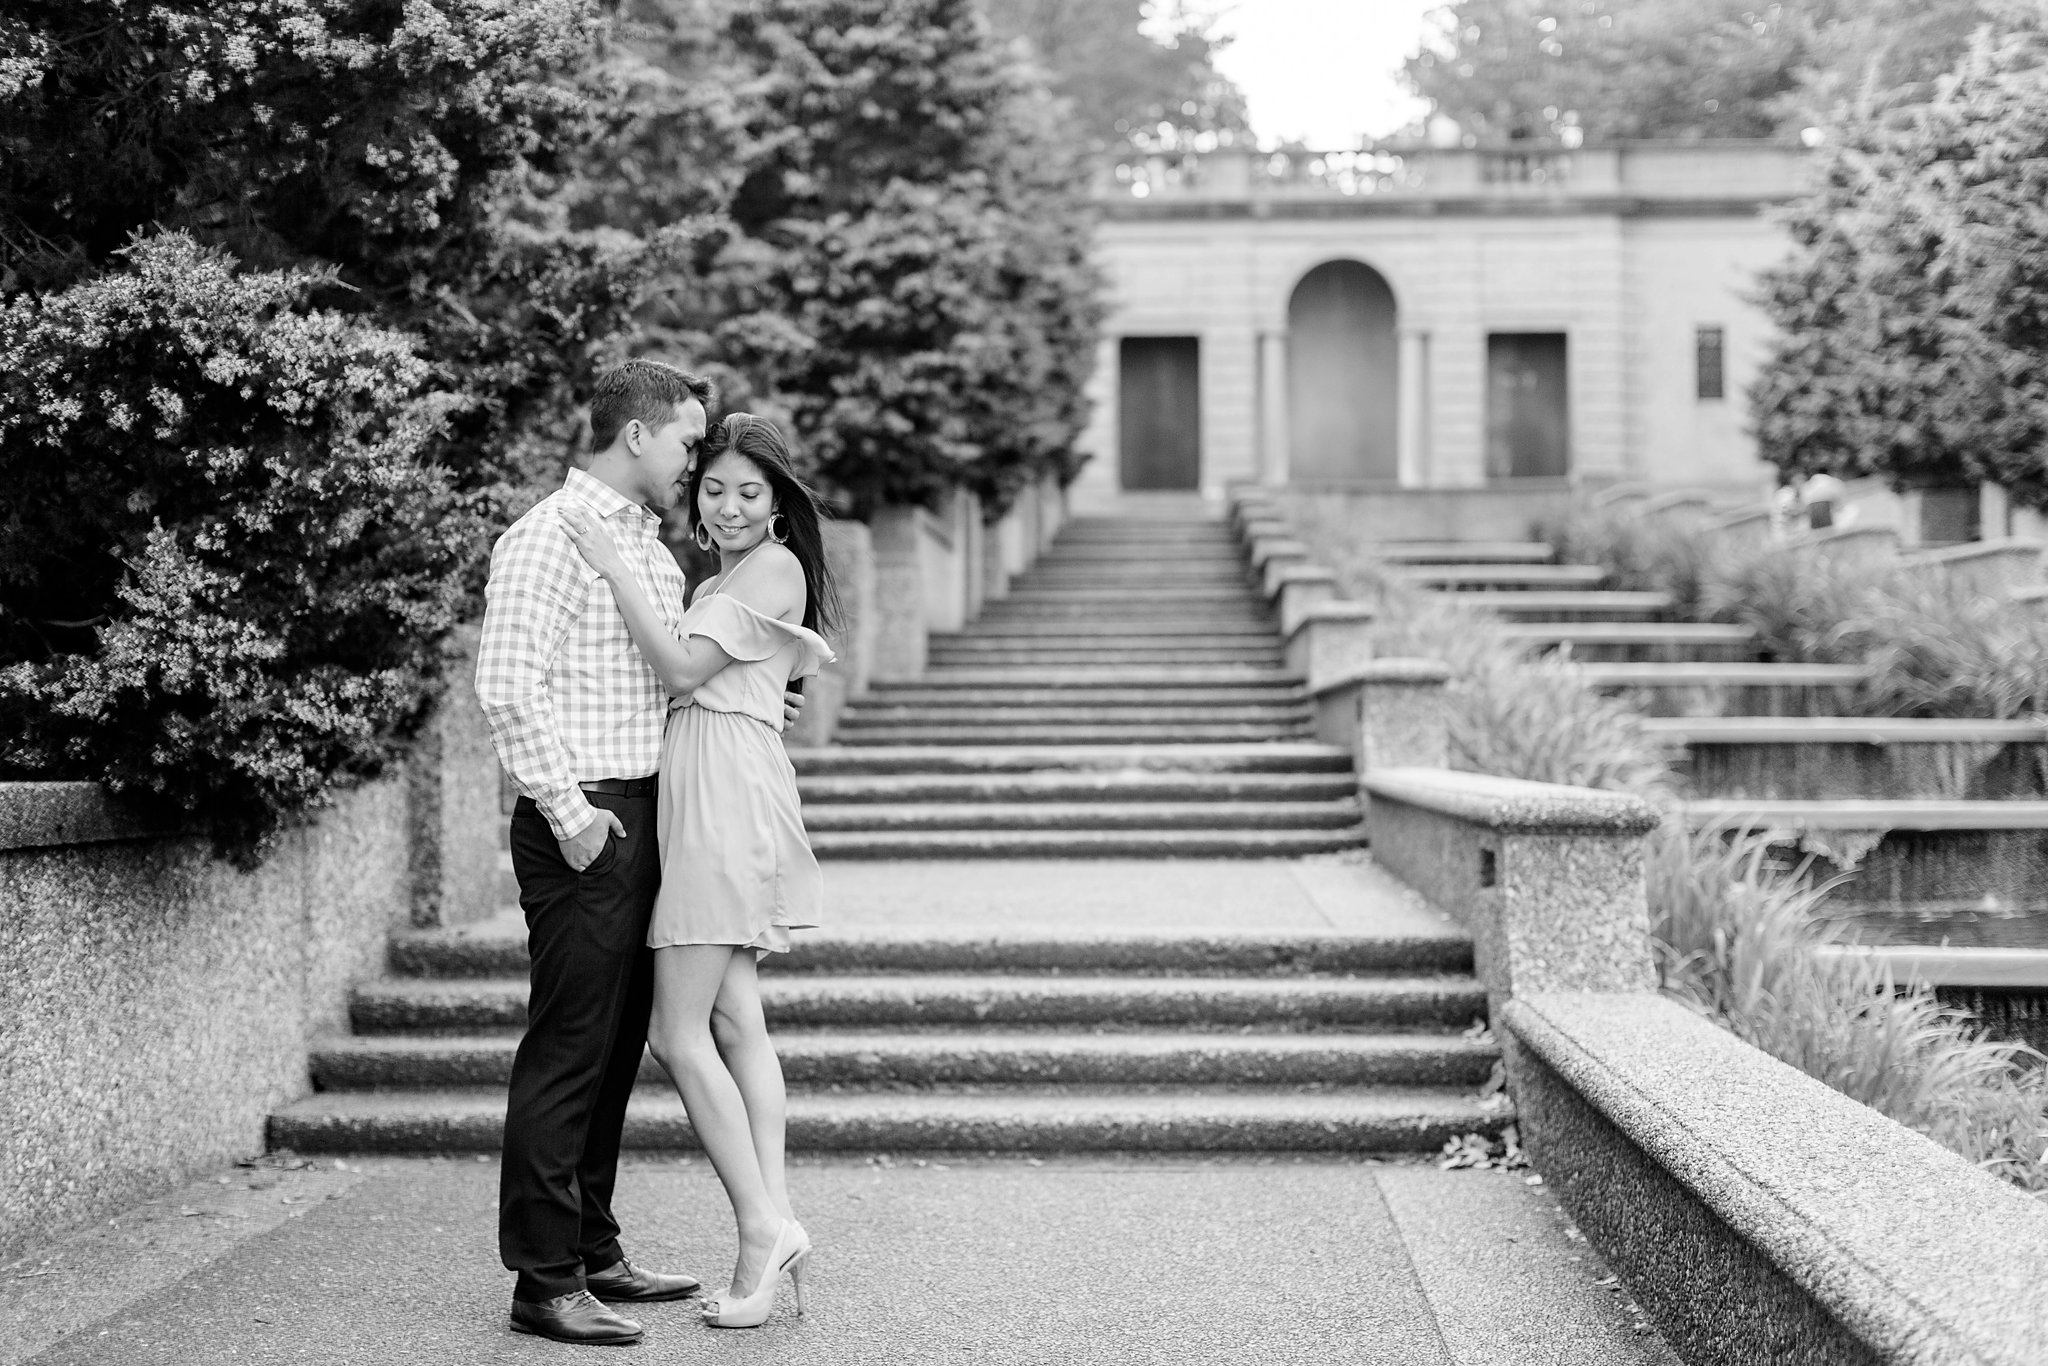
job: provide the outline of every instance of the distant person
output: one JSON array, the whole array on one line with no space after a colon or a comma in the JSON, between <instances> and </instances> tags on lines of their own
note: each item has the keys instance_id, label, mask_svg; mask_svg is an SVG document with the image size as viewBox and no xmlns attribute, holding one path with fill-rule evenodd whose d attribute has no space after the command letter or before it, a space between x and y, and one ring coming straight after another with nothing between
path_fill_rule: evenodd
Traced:
<instances>
[{"instance_id":1,"label":"distant person","mask_svg":"<svg viewBox=\"0 0 2048 1366\"><path fill-rule=\"evenodd\" d=\"M756 957L790 950L790 931L819 924L823 882L804 829L794 769L780 741L785 689L834 658L819 630L830 628L835 606L816 499L795 474L785 442L774 426L748 413L733 413L712 429L685 504L699 547L717 552L720 566L676 624L643 588L611 531L587 510L564 512L574 544L610 588L632 637L663 684L681 699L660 761L660 888L646 942L656 955L650 1047L679 1090L695 1132L732 1202L740 1243L728 1291L706 1304L703 1321L715 1327L755 1327L767 1320L785 1272L794 1284L799 1314L810 1239L794 1215L785 1180L785 1079L764 1022Z\"/></svg>"},{"instance_id":2,"label":"distant person","mask_svg":"<svg viewBox=\"0 0 2048 1366\"><path fill-rule=\"evenodd\" d=\"M659 536L660 512L682 500L707 424L710 383L666 364L635 359L599 376L590 408L594 455L499 538L492 555L475 686L500 760L521 794L511 820L511 851L529 934L531 981L528 1022L513 1063L503 1144L499 1239L502 1262L517 1274L510 1311L513 1330L578 1344L639 1341L642 1326L604 1303L678 1300L699 1292L696 1279L639 1268L625 1257L611 1208L623 1123L644 1047L653 994L654 956L646 946L660 880L655 784L671 702L669 690L635 645L608 586L577 554L564 518L578 513L607 527L643 603L672 629L683 622L686 583Z\"/></svg>"},{"instance_id":3,"label":"distant person","mask_svg":"<svg viewBox=\"0 0 2048 1366\"><path fill-rule=\"evenodd\" d=\"M1800 498L1806 510L1809 528L1816 531L1830 529L1849 520L1838 515L1845 488L1840 478L1823 473L1810 476L1801 487Z\"/></svg>"}]
</instances>

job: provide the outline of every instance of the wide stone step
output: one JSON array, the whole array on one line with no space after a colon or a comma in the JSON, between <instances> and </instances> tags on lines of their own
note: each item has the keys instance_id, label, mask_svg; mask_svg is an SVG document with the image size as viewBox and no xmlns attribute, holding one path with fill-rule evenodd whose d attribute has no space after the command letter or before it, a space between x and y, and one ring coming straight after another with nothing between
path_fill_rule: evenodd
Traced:
<instances>
[{"instance_id":1,"label":"wide stone step","mask_svg":"<svg viewBox=\"0 0 2048 1366\"><path fill-rule=\"evenodd\" d=\"M1685 749L1678 766L1690 796L1751 801L1843 801L1881 794L1888 799L2005 801L2048 798L2047 729L2039 722L1943 719L1875 719L1832 717L1727 717L1723 718L1655 718L1644 723L1648 733Z\"/></svg>"},{"instance_id":2,"label":"wide stone step","mask_svg":"<svg viewBox=\"0 0 2048 1366\"><path fill-rule=\"evenodd\" d=\"M1554 560L1554 548L1547 543L1511 541L1379 541L1371 544L1370 553L1375 559L1389 565L1495 564L1542 564Z\"/></svg>"},{"instance_id":3,"label":"wide stone step","mask_svg":"<svg viewBox=\"0 0 2048 1366\"><path fill-rule=\"evenodd\" d=\"M1021 632L984 628L958 633L933 633L929 639L930 657L955 656L971 657L983 652L1028 654L1048 650L1059 651L1112 652L1168 661L1193 655L1217 654L1265 659L1279 657L1282 648L1277 634L1269 630L1236 634L1202 632L1181 634L1093 632L1063 628L1051 631Z\"/></svg>"},{"instance_id":4,"label":"wide stone step","mask_svg":"<svg viewBox=\"0 0 2048 1366\"><path fill-rule=\"evenodd\" d=\"M928 689L958 689L994 686L1022 686L1052 688L1139 688L1157 690L1220 687L1246 687L1299 689L1305 685L1302 676L1280 665L1189 665L1155 664L1111 667L1091 664L1078 666L1016 666L1005 668L950 667L935 669L915 680L874 683L877 696L895 688Z\"/></svg>"},{"instance_id":5,"label":"wide stone step","mask_svg":"<svg viewBox=\"0 0 2048 1366\"><path fill-rule=\"evenodd\" d=\"M1672 610L1674 604L1667 593L1599 590L1506 590L1484 589L1459 593L1455 600L1462 606L1478 609L1512 620L1535 620L1558 618L1617 620L1653 620Z\"/></svg>"},{"instance_id":6,"label":"wide stone step","mask_svg":"<svg viewBox=\"0 0 2048 1366\"><path fill-rule=\"evenodd\" d=\"M1631 705L1654 717L1744 716L1824 717L1842 712L1871 672L1863 666L1756 662L1651 662L1643 663L1581 663L1582 675L1590 687L1626 696Z\"/></svg>"},{"instance_id":7,"label":"wide stone step","mask_svg":"<svg viewBox=\"0 0 2048 1366\"><path fill-rule=\"evenodd\" d=\"M1140 667L1178 662L1193 664L1261 664L1279 668L1285 661L1277 646L1222 646L1141 648L1126 642L1113 645L1051 644L1020 646L997 642L961 642L933 644L929 657L932 668L960 665L975 667L1034 667L1097 664L1106 668Z\"/></svg>"},{"instance_id":8,"label":"wide stone step","mask_svg":"<svg viewBox=\"0 0 2048 1366\"><path fill-rule=\"evenodd\" d=\"M1229 635L1261 631L1278 635L1281 626L1263 602L1246 602L1240 606L1219 606L1194 612L1175 612L1171 610L1112 610L1099 602L1033 602L998 608L988 607L973 622L973 627L1084 627L1091 630L1140 629L1166 635L1192 635L1206 631L1224 631Z\"/></svg>"},{"instance_id":9,"label":"wide stone step","mask_svg":"<svg viewBox=\"0 0 2048 1366\"><path fill-rule=\"evenodd\" d=\"M2048 831L2048 801L1893 800L1879 799L1806 801L1732 799L1689 801L1683 806L1689 822L1698 827L1744 823L1764 828L1803 831L1913 832Z\"/></svg>"},{"instance_id":10,"label":"wide stone step","mask_svg":"<svg viewBox=\"0 0 2048 1366\"><path fill-rule=\"evenodd\" d=\"M1500 1055L1495 1045L1446 1034L1200 1034L1145 1032L1090 1033L986 1029L879 1033L802 1030L778 1031L774 1045L791 1087L840 1087L855 1091L904 1086L1407 1086L1479 1087ZM505 1034L467 1037L341 1037L316 1044L308 1064L315 1087L323 1091L406 1090L506 1086L509 1081L518 1038ZM647 1085L665 1085L667 1077L650 1053L641 1060L640 1080Z\"/></svg>"},{"instance_id":11,"label":"wide stone step","mask_svg":"<svg viewBox=\"0 0 2048 1366\"><path fill-rule=\"evenodd\" d=\"M1050 753L1030 739L1015 745L964 748L949 746L795 748L788 752L798 775L905 773L930 774L978 774L1053 771L1068 773L1090 770L1228 774L1303 772L1348 773L1353 765L1349 750L1312 741L1149 745L1122 743L1064 746Z\"/></svg>"},{"instance_id":12,"label":"wide stone step","mask_svg":"<svg viewBox=\"0 0 2048 1366\"><path fill-rule=\"evenodd\" d=\"M1717 623L1669 622L1504 622L1494 628L1501 637L1524 648L1567 650L1573 659L1591 662L1649 661L1659 659L1704 661L1744 659L1755 654L1754 633L1745 626Z\"/></svg>"},{"instance_id":13,"label":"wide stone step","mask_svg":"<svg viewBox=\"0 0 2048 1366\"><path fill-rule=\"evenodd\" d=\"M1102 568L1090 566L1050 567L1035 569L1014 577L1011 582L1012 589L1111 588L1184 588L1209 587L1223 593L1232 590L1248 591L1247 569L1241 562L1213 566L1196 565Z\"/></svg>"},{"instance_id":14,"label":"wide stone step","mask_svg":"<svg viewBox=\"0 0 2048 1366\"><path fill-rule=\"evenodd\" d=\"M791 1094L787 1142L796 1151L956 1150L963 1151L1231 1151L1432 1152L1467 1132L1495 1133L1514 1118L1509 1108L1480 1101L1470 1090L1437 1088L1212 1089L1168 1088L1136 1093L1008 1088L995 1092L949 1091L878 1094ZM319 1094L270 1116L269 1145L301 1153L497 1151L502 1143L505 1098L495 1090L334 1094ZM623 1143L632 1150L689 1151L696 1147L682 1106L672 1092L649 1087L637 1092L628 1110Z\"/></svg>"},{"instance_id":15,"label":"wide stone step","mask_svg":"<svg viewBox=\"0 0 2048 1366\"><path fill-rule=\"evenodd\" d=\"M1104 725L1075 724L1054 726L1040 724L997 726L968 723L952 725L935 722L847 729L835 738L848 749L871 746L914 747L957 745L1017 746L1035 743L1050 746L1095 746L1138 740L1176 747L1226 743L1252 744L1308 739L1312 729L1306 722L1280 724L1237 723L1223 724L1177 723L1150 726L1131 723Z\"/></svg>"},{"instance_id":16,"label":"wide stone step","mask_svg":"<svg viewBox=\"0 0 2048 1366\"><path fill-rule=\"evenodd\" d=\"M935 801L899 803L873 802L805 806L804 819L809 832L1043 831L1294 830L1356 827L1362 815L1355 799L1314 802L1275 800L1223 801L1117 800L978 802Z\"/></svg>"},{"instance_id":17,"label":"wide stone step","mask_svg":"<svg viewBox=\"0 0 2048 1366\"><path fill-rule=\"evenodd\" d=\"M1280 774L1126 773L1082 771L1077 773L1047 772L1002 775L890 775L799 779L799 791L804 802L841 804L955 802L988 803L1043 802L1194 802L1235 803L1256 801L1309 802L1349 801L1356 797L1356 779L1350 774Z\"/></svg>"},{"instance_id":18,"label":"wide stone step","mask_svg":"<svg viewBox=\"0 0 2048 1366\"><path fill-rule=\"evenodd\" d=\"M902 974L873 975L764 974L761 985L764 1009L771 1025L860 1029L969 1026L1096 1027L1175 1027L1193 1029L1461 1028L1485 1012L1484 993L1471 977L1210 977ZM350 1019L356 1034L442 1034L524 1028L529 987L525 979L393 979L366 982L352 993Z\"/></svg>"},{"instance_id":19,"label":"wide stone step","mask_svg":"<svg viewBox=\"0 0 2048 1366\"><path fill-rule=\"evenodd\" d=\"M1822 913L1851 919L1863 941L1953 942L1959 944L2008 944L2014 930L2048 916L2048 801L1886 800L1872 799L1809 801L1728 799L1688 801L1683 815L1694 827L1765 833L1782 847L1782 857L1815 883L1839 879L1827 893Z\"/></svg>"},{"instance_id":20,"label":"wide stone step","mask_svg":"<svg viewBox=\"0 0 2048 1366\"><path fill-rule=\"evenodd\" d=\"M1107 932L1061 937L1013 928L984 932L965 927L948 932L838 932L829 927L803 932L801 952L775 956L762 965L764 978L796 975L985 974L1050 974L1095 976L1302 977L1311 974L1470 974L1473 959L1471 940L1451 931L1378 935L1353 934L1189 933L1158 934ZM389 940L389 968L398 977L515 978L528 972L525 922L516 908L485 921L458 927L400 931Z\"/></svg>"},{"instance_id":21,"label":"wide stone step","mask_svg":"<svg viewBox=\"0 0 2048 1366\"><path fill-rule=\"evenodd\" d=\"M846 708L839 721L842 732L889 725L948 724L1100 726L1128 724L1155 727L1171 725L1306 724L1313 717L1308 703L1260 702L1245 704L1110 704L1066 705L1052 700L1028 705L990 704L974 707L859 703Z\"/></svg>"},{"instance_id":22,"label":"wide stone step","mask_svg":"<svg viewBox=\"0 0 2048 1366\"><path fill-rule=\"evenodd\" d=\"M1254 594L1247 583L1234 589L1179 584L1148 590L1144 597L1144 604L1155 604L1166 611L1197 612L1207 610L1212 606L1241 610L1248 604L1264 601ZM1067 605L1107 604L1112 606L1133 604L1132 591L1120 586L1034 587L1017 583L1003 601L1021 605L1044 603Z\"/></svg>"},{"instance_id":23,"label":"wide stone step","mask_svg":"<svg viewBox=\"0 0 2048 1366\"><path fill-rule=\"evenodd\" d=\"M1077 858L1289 858L1362 849L1366 839L1363 825L1349 829L1267 830L1257 829L1051 830L888 832L820 832L811 838L819 856L848 859Z\"/></svg>"},{"instance_id":24,"label":"wide stone step","mask_svg":"<svg viewBox=\"0 0 2048 1366\"><path fill-rule=\"evenodd\" d=\"M1508 590L1531 589L1596 588L1607 579L1607 570L1597 565L1556 564L1466 564L1399 565L1388 569L1389 575L1413 586L1445 590L1492 589Z\"/></svg>"},{"instance_id":25,"label":"wide stone step","mask_svg":"<svg viewBox=\"0 0 2048 1366\"><path fill-rule=\"evenodd\" d=\"M898 684L876 686L855 705L865 712L872 709L915 708L935 718L941 713L985 714L986 709L1005 707L1196 707L1301 706L1309 702L1305 690L1296 686L1187 686L1122 687L1091 685L1051 686L1033 685L931 686Z\"/></svg>"},{"instance_id":26,"label":"wide stone step","mask_svg":"<svg viewBox=\"0 0 2048 1366\"><path fill-rule=\"evenodd\" d=\"M1176 621L1147 618L1116 620L1095 616L1066 620L984 616L957 633L935 633L933 640L959 637L1037 639L1048 637L1076 637L1099 641L1106 638L1148 639L1156 636L1176 641L1191 639L1224 641L1242 638L1277 640L1278 632L1275 622L1248 617L1236 622Z\"/></svg>"}]
</instances>

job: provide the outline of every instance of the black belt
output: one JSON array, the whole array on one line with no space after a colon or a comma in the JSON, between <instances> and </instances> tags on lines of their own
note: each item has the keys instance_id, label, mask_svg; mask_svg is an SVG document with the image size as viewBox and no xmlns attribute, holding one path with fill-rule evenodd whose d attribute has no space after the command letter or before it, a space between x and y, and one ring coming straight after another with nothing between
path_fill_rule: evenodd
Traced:
<instances>
[{"instance_id":1,"label":"black belt","mask_svg":"<svg viewBox=\"0 0 2048 1366\"><path fill-rule=\"evenodd\" d=\"M631 779L610 778L580 782L579 786L585 793L631 798L655 798L658 793L658 778L653 776Z\"/></svg>"}]
</instances>

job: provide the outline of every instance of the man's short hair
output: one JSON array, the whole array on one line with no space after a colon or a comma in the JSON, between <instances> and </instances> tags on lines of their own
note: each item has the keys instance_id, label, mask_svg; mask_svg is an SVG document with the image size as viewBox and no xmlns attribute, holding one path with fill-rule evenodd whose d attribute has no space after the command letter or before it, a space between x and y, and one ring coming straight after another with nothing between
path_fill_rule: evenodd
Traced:
<instances>
[{"instance_id":1,"label":"man's short hair","mask_svg":"<svg viewBox=\"0 0 2048 1366\"><path fill-rule=\"evenodd\" d=\"M590 421L594 453L608 449L630 421L637 420L656 430L676 420L675 407L692 398L709 408L714 392L710 381L663 362L634 358L602 372L597 378L590 407Z\"/></svg>"}]
</instances>

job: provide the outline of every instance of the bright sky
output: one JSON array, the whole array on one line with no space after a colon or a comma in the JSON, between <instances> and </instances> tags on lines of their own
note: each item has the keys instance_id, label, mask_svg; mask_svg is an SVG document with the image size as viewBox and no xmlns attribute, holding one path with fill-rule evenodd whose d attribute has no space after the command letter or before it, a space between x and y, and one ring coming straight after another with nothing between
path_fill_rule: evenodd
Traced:
<instances>
[{"instance_id":1,"label":"bright sky","mask_svg":"<svg viewBox=\"0 0 2048 1366\"><path fill-rule=\"evenodd\" d=\"M1220 56L1219 67L1247 94L1253 128L1263 142L1298 136L1312 146L1335 149L1351 147L1361 135L1385 136L1418 118L1425 105L1407 92L1397 73L1404 59L1418 47L1427 14L1439 0L1218 0L1209 7L1219 17L1218 31L1234 39Z\"/></svg>"}]
</instances>

